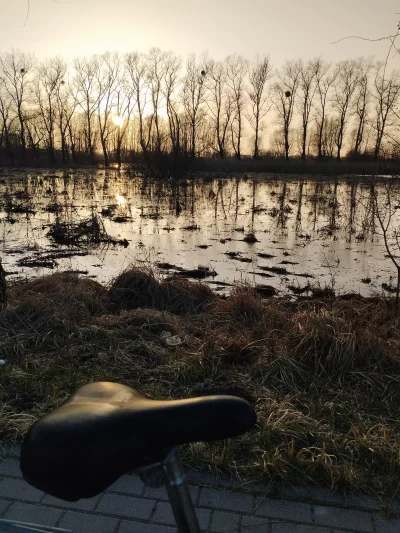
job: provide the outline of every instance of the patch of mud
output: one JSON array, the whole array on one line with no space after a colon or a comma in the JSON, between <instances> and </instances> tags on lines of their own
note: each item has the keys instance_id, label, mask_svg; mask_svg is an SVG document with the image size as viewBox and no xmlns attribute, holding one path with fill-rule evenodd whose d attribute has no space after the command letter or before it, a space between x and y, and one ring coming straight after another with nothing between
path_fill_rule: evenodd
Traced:
<instances>
[{"instance_id":1,"label":"patch of mud","mask_svg":"<svg viewBox=\"0 0 400 533\"><path fill-rule=\"evenodd\" d=\"M44 209L45 212L54 213L60 213L63 211L63 207L61 204L55 203L51 203L53 204L48 204Z\"/></svg>"},{"instance_id":2,"label":"patch of mud","mask_svg":"<svg viewBox=\"0 0 400 533\"><path fill-rule=\"evenodd\" d=\"M9 250L4 250L2 253L9 255L21 255L27 252L25 251L27 250L19 249L7 249Z\"/></svg>"},{"instance_id":3,"label":"patch of mud","mask_svg":"<svg viewBox=\"0 0 400 533\"><path fill-rule=\"evenodd\" d=\"M215 270L208 267L199 266L197 269L180 269L172 275L185 278L200 279L204 279L208 277L214 277L218 275Z\"/></svg>"},{"instance_id":4,"label":"patch of mud","mask_svg":"<svg viewBox=\"0 0 400 533\"><path fill-rule=\"evenodd\" d=\"M190 278L197 279L204 279L208 277L214 277L218 275L216 271L210 267L199 265L197 269L186 269L182 267L166 262L159 262L155 264L159 268L163 270L171 271L171 276L176 277Z\"/></svg>"},{"instance_id":5,"label":"patch of mud","mask_svg":"<svg viewBox=\"0 0 400 533\"><path fill-rule=\"evenodd\" d=\"M21 204L17 204L13 205L9 204L5 206L5 210L9 215L10 213L17 214L32 214L32 215L36 214L36 210L28 206Z\"/></svg>"},{"instance_id":6,"label":"patch of mud","mask_svg":"<svg viewBox=\"0 0 400 533\"><path fill-rule=\"evenodd\" d=\"M158 262L157 264L156 262L156 266L161 269L165 270L169 270L174 269L176 270L180 268L170 263L166 262Z\"/></svg>"},{"instance_id":7,"label":"patch of mud","mask_svg":"<svg viewBox=\"0 0 400 533\"><path fill-rule=\"evenodd\" d=\"M88 252L80 250L64 250L66 251L61 251L52 253L47 255L47 258L52 259L59 259L68 258L76 256L85 256L89 255Z\"/></svg>"},{"instance_id":8,"label":"patch of mud","mask_svg":"<svg viewBox=\"0 0 400 533\"><path fill-rule=\"evenodd\" d=\"M202 229L196 224L192 224L187 226L182 227L182 230L189 231L194 231Z\"/></svg>"},{"instance_id":9,"label":"patch of mud","mask_svg":"<svg viewBox=\"0 0 400 533\"><path fill-rule=\"evenodd\" d=\"M141 216L139 217L146 219L156 220L164 218L158 213L143 213L139 215Z\"/></svg>"},{"instance_id":10,"label":"patch of mud","mask_svg":"<svg viewBox=\"0 0 400 533\"><path fill-rule=\"evenodd\" d=\"M386 283L382 283L382 285L381 285L384 290L390 293L396 293L397 291L396 287L393 286Z\"/></svg>"},{"instance_id":11,"label":"patch of mud","mask_svg":"<svg viewBox=\"0 0 400 533\"><path fill-rule=\"evenodd\" d=\"M104 217L111 217L114 215L116 208L117 210L117 205L112 204L112 205L107 206L103 207L101 211L101 215Z\"/></svg>"},{"instance_id":12,"label":"patch of mud","mask_svg":"<svg viewBox=\"0 0 400 533\"><path fill-rule=\"evenodd\" d=\"M271 272L275 274L283 275L284 274L290 274L286 268L273 266L272 267L260 266L258 268L264 271Z\"/></svg>"},{"instance_id":13,"label":"patch of mud","mask_svg":"<svg viewBox=\"0 0 400 533\"><path fill-rule=\"evenodd\" d=\"M241 261L239 262L250 263L254 261L250 258L244 257L241 256L240 252L229 251L224 253L224 255L226 255L230 258L234 260Z\"/></svg>"},{"instance_id":14,"label":"patch of mud","mask_svg":"<svg viewBox=\"0 0 400 533\"><path fill-rule=\"evenodd\" d=\"M216 281L212 280L214 281L208 281L207 283L210 285L216 285L222 287L230 287L234 285L231 283L220 281Z\"/></svg>"},{"instance_id":15,"label":"patch of mud","mask_svg":"<svg viewBox=\"0 0 400 533\"><path fill-rule=\"evenodd\" d=\"M133 217L123 216L116 216L112 218L112 221L118 223L125 223L133 219L131 218Z\"/></svg>"},{"instance_id":16,"label":"patch of mud","mask_svg":"<svg viewBox=\"0 0 400 533\"><path fill-rule=\"evenodd\" d=\"M256 237L254 233L252 232L249 233L248 232L242 240L247 243L252 244L258 242L260 242Z\"/></svg>"},{"instance_id":17,"label":"patch of mud","mask_svg":"<svg viewBox=\"0 0 400 533\"><path fill-rule=\"evenodd\" d=\"M269 298L274 296L278 293L277 289L269 285L265 285L261 284L260 285L256 285L255 288L256 292L261 295L261 297L265 298Z\"/></svg>"},{"instance_id":18,"label":"patch of mud","mask_svg":"<svg viewBox=\"0 0 400 533\"><path fill-rule=\"evenodd\" d=\"M51 269L55 268L58 264L55 260L48 257L43 257L40 255L33 255L35 256L21 258L16 262L18 266L22 267L33 268L47 268Z\"/></svg>"},{"instance_id":19,"label":"patch of mud","mask_svg":"<svg viewBox=\"0 0 400 533\"><path fill-rule=\"evenodd\" d=\"M248 273L258 275L262 277L268 278L275 277L271 274L270 274L263 272L251 271Z\"/></svg>"}]
</instances>

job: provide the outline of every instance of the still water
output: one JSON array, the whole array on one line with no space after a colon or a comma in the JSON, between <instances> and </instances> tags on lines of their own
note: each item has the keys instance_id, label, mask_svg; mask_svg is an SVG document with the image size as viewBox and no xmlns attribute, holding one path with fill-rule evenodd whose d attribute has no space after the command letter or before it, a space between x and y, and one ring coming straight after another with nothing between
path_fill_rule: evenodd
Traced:
<instances>
[{"instance_id":1,"label":"still water","mask_svg":"<svg viewBox=\"0 0 400 533\"><path fill-rule=\"evenodd\" d=\"M354 291L365 296L382 290L382 283L391 284L395 269L385 250L375 210L371 186L368 178L332 181L319 178L255 175L215 178L210 175L174 182L162 183L113 171L42 171L36 170L3 170L0 177L0 256L10 279L20 276L33 277L69 268L82 272L104 283L132 264L151 265L162 275L171 275L183 269L208 269L213 275L206 278L216 290L226 290L226 284L242 281L272 286L281 294L290 294L293 287L304 287L307 283L333 287L339 293ZM61 244L56 244L49 234L56 223L75 225L90 219L99 221L103 233L120 242ZM392 206L399 206L400 186L398 180L391 180ZM400 210L394 210L390 231L400 226ZM385 191L383 183L375 185L375 193L384 198ZM245 242L249 233L253 234L258 242Z\"/></svg>"}]
</instances>

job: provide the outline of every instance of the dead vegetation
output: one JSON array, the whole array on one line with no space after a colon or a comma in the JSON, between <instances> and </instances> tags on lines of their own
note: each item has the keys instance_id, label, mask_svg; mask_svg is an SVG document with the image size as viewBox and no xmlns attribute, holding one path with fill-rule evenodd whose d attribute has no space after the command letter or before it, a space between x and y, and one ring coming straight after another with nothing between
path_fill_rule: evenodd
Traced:
<instances>
[{"instance_id":1,"label":"dead vegetation","mask_svg":"<svg viewBox=\"0 0 400 533\"><path fill-rule=\"evenodd\" d=\"M55 243L62 245L73 245L77 246L94 245L103 243L112 244L120 244L125 247L129 245L128 241L126 239L120 240L112 238L108 235L100 218L96 216L76 222L64 222L57 220L50 228L47 234Z\"/></svg>"},{"instance_id":2,"label":"dead vegetation","mask_svg":"<svg viewBox=\"0 0 400 533\"><path fill-rule=\"evenodd\" d=\"M400 320L395 311L393 299L354 297L350 299L330 297L293 301L277 298L264 300L249 286L234 286L229 297L219 298L202 283L174 278L160 280L152 271L134 268L123 273L107 288L92 280L67 272L9 285L7 307L0 312L0 358L6 361L0 368L0 434L3 440L19 440L33 421L66 399L76 387L95 380L118 381L137 388L154 398L175 398L201 394L232 393L241 395L253 402L258 414L257 428L242 437L226 442L192 444L183 449L184 460L194 466L273 483L309 484L372 494L388 501L398 495L400 439L399 405L400 359ZM166 333L179 336L183 343L173 348L162 341Z\"/></svg>"}]
</instances>

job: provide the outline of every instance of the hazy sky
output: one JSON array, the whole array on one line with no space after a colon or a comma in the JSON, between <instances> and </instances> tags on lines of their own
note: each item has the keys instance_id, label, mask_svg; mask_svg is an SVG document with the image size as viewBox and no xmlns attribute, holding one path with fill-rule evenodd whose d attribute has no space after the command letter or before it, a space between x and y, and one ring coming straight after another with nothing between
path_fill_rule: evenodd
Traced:
<instances>
[{"instance_id":1,"label":"hazy sky","mask_svg":"<svg viewBox=\"0 0 400 533\"><path fill-rule=\"evenodd\" d=\"M400 14L400 0L244 0L206 0L200 1L186 0L30 0L29 16L24 27L29 0L0 0L0 51L9 51L12 47L36 54L40 58L58 54L68 59L79 56L106 51L146 51L153 45L165 50L172 50L184 56L190 52L208 51L213 58L220 59L231 53L239 53L252 60L256 53L269 53L273 64L278 66L286 59L322 57L327 60L337 60L372 55L379 59L385 59L389 45L388 41L374 43L352 39L336 44L332 42L348 35L357 35L369 38L377 38L395 33ZM400 56L390 59L393 67L400 67Z\"/></svg>"}]
</instances>

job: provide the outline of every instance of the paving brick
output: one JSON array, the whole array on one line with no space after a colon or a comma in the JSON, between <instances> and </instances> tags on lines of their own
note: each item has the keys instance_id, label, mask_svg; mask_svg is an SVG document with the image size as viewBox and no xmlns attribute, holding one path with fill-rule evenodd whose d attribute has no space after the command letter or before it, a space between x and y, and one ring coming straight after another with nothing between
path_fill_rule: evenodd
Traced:
<instances>
[{"instance_id":1,"label":"paving brick","mask_svg":"<svg viewBox=\"0 0 400 533\"><path fill-rule=\"evenodd\" d=\"M21 449L21 445L9 444L1 444L0 447L1 458L14 457L19 458Z\"/></svg>"},{"instance_id":2,"label":"paving brick","mask_svg":"<svg viewBox=\"0 0 400 533\"><path fill-rule=\"evenodd\" d=\"M358 532L373 532L372 517L370 513L359 511L319 506L314 506L314 512L315 522L317 525L321 525L339 528L352 529Z\"/></svg>"},{"instance_id":3,"label":"paving brick","mask_svg":"<svg viewBox=\"0 0 400 533\"><path fill-rule=\"evenodd\" d=\"M382 509L381 505L376 501L370 498L362 497L357 497L349 495L344 495L346 506L360 509L364 509L378 511Z\"/></svg>"},{"instance_id":4,"label":"paving brick","mask_svg":"<svg viewBox=\"0 0 400 533\"><path fill-rule=\"evenodd\" d=\"M23 480L11 478L4 478L0 483L0 497L33 502L39 502L44 494L43 492L38 490L31 486Z\"/></svg>"},{"instance_id":5,"label":"paving brick","mask_svg":"<svg viewBox=\"0 0 400 533\"><path fill-rule=\"evenodd\" d=\"M391 501L390 508L392 509L396 512L400 513L400 501L396 500L392 502Z\"/></svg>"},{"instance_id":6,"label":"paving brick","mask_svg":"<svg viewBox=\"0 0 400 533\"><path fill-rule=\"evenodd\" d=\"M176 528L172 528L153 524L147 524L135 522L124 520L119 528L118 533L176 533Z\"/></svg>"},{"instance_id":7,"label":"paving brick","mask_svg":"<svg viewBox=\"0 0 400 533\"><path fill-rule=\"evenodd\" d=\"M245 516L242 518L241 533L269 533L269 527L270 521L266 518L262 518L251 516Z\"/></svg>"},{"instance_id":8,"label":"paving brick","mask_svg":"<svg viewBox=\"0 0 400 533\"><path fill-rule=\"evenodd\" d=\"M211 533L235 533L238 531L241 515L233 513L228 513L217 511L215 511L213 515L211 526Z\"/></svg>"},{"instance_id":9,"label":"paving brick","mask_svg":"<svg viewBox=\"0 0 400 533\"><path fill-rule=\"evenodd\" d=\"M109 492L119 492L127 494L138 495L142 495L143 491L144 491L145 487L142 480L138 476L126 475L121 477L106 490Z\"/></svg>"},{"instance_id":10,"label":"paving brick","mask_svg":"<svg viewBox=\"0 0 400 533\"><path fill-rule=\"evenodd\" d=\"M284 523L274 522L272 525L272 533L331 533L331 529L323 527L306 525L302 524ZM252 533L254 532L250 529L248 533ZM246 531L242 533L247 533Z\"/></svg>"},{"instance_id":11,"label":"paving brick","mask_svg":"<svg viewBox=\"0 0 400 533\"><path fill-rule=\"evenodd\" d=\"M251 513L253 506L253 496L247 494L230 492L222 490L203 488L200 495L199 505L217 509L230 510L240 512Z\"/></svg>"},{"instance_id":12,"label":"paving brick","mask_svg":"<svg viewBox=\"0 0 400 533\"><path fill-rule=\"evenodd\" d=\"M0 516L2 516L2 515L11 504L11 502L10 501L0 500Z\"/></svg>"},{"instance_id":13,"label":"paving brick","mask_svg":"<svg viewBox=\"0 0 400 533\"><path fill-rule=\"evenodd\" d=\"M66 508L71 510L94 511L98 502L100 501L101 495L96 496L92 498L82 499L75 502L65 501L54 497L50 495L46 495L42 503L48 505L58 507Z\"/></svg>"},{"instance_id":14,"label":"paving brick","mask_svg":"<svg viewBox=\"0 0 400 533\"><path fill-rule=\"evenodd\" d=\"M311 524L312 522L312 513L310 504L296 502L292 502L281 500L275 500L263 498L258 498L256 504L256 509L255 514L258 516L264 516L269 518L284 519L296 522L303 522Z\"/></svg>"},{"instance_id":15,"label":"paving brick","mask_svg":"<svg viewBox=\"0 0 400 533\"><path fill-rule=\"evenodd\" d=\"M385 519L379 516L374 515L373 520L375 524L375 529L376 533L400 533L400 518L390 519Z\"/></svg>"},{"instance_id":16,"label":"paving brick","mask_svg":"<svg viewBox=\"0 0 400 533\"><path fill-rule=\"evenodd\" d=\"M167 492L165 487L155 488L149 487L145 488L144 496L153 499L165 501L169 500ZM192 501L196 504L198 499L199 491L200 493L200 488L195 486L188 486L191 494Z\"/></svg>"},{"instance_id":17,"label":"paving brick","mask_svg":"<svg viewBox=\"0 0 400 533\"><path fill-rule=\"evenodd\" d=\"M343 493L334 492L324 489L320 489L316 487L293 487L290 486L280 489L280 494L282 499L303 500L313 502L320 502L328 504L344 506L345 504L345 498Z\"/></svg>"},{"instance_id":18,"label":"paving brick","mask_svg":"<svg viewBox=\"0 0 400 533\"><path fill-rule=\"evenodd\" d=\"M20 478L22 478L22 473L20 469L19 460L11 458L6 458L0 462L0 475L3 476L10 476Z\"/></svg>"},{"instance_id":19,"label":"paving brick","mask_svg":"<svg viewBox=\"0 0 400 533\"><path fill-rule=\"evenodd\" d=\"M197 484L208 485L218 485L219 481L211 474L207 472L201 472L194 470L189 469L185 469L185 471L189 484L193 483Z\"/></svg>"},{"instance_id":20,"label":"paving brick","mask_svg":"<svg viewBox=\"0 0 400 533\"><path fill-rule=\"evenodd\" d=\"M62 510L44 506L16 502L12 504L4 515L4 519L17 520L49 526L55 526L57 522L62 515L64 511Z\"/></svg>"},{"instance_id":21,"label":"paving brick","mask_svg":"<svg viewBox=\"0 0 400 533\"><path fill-rule=\"evenodd\" d=\"M152 519L153 522L158 522L166 524L175 526L176 522L173 514L172 509L169 503L162 502L158 502L155 513ZM209 523L211 515L211 510L207 509L196 509L196 512L200 527L200 528L204 530L208 528Z\"/></svg>"},{"instance_id":22,"label":"paving brick","mask_svg":"<svg viewBox=\"0 0 400 533\"><path fill-rule=\"evenodd\" d=\"M139 498L106 493L102 497L96 511L100 513L116 515L123 517L136 518L145 520L149 519L156 501Z\"/></svg>"},{"instance_id":23,"label":"paving brick","mask_svg":"<svg viewBox=\"0 0 400 533\"><path fill-rule=\"evenodd\" d=\"M67 511L67 512L61 521L59 525L60 528L66 528L71 530L75 533L115 533L119 522L118 519L71 511Z\"/></svg>"}]
</instances>

